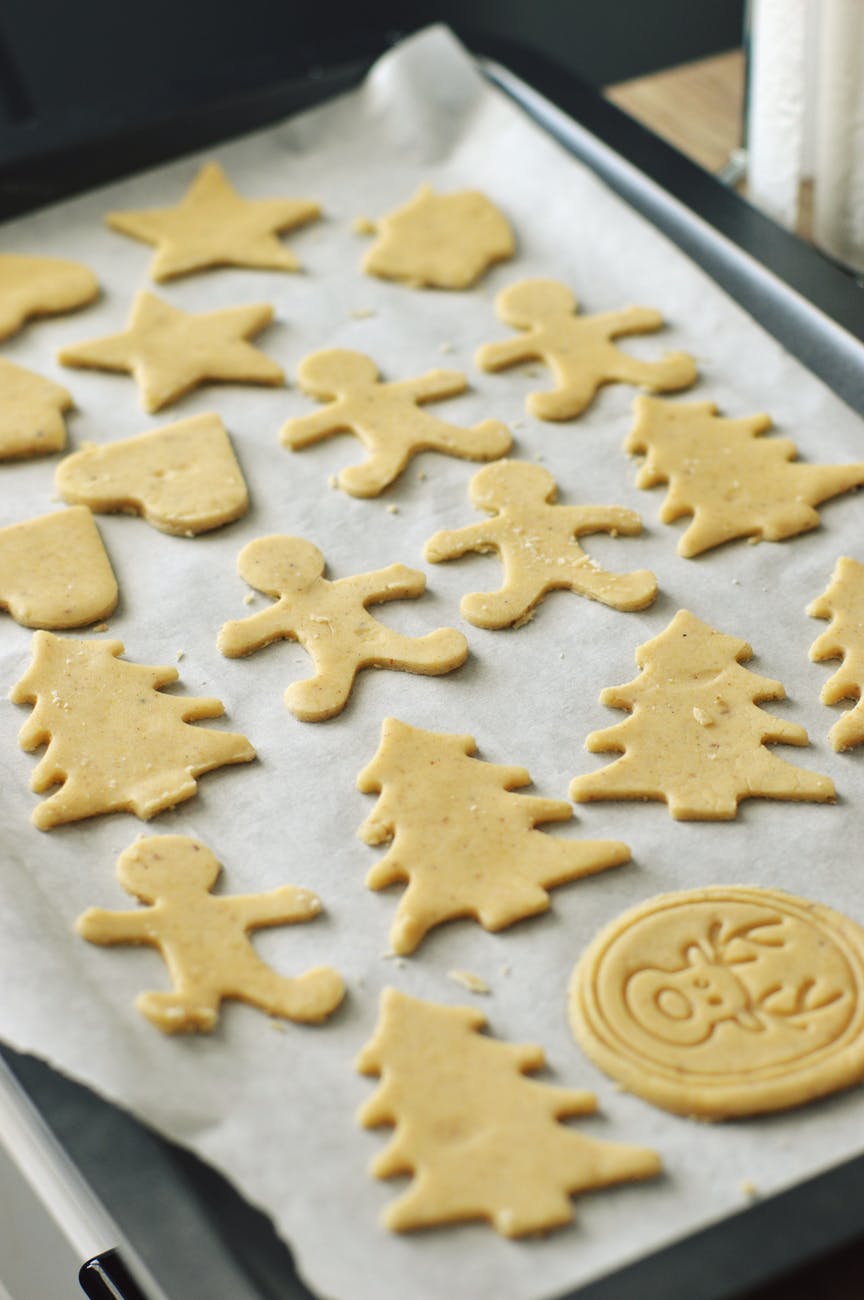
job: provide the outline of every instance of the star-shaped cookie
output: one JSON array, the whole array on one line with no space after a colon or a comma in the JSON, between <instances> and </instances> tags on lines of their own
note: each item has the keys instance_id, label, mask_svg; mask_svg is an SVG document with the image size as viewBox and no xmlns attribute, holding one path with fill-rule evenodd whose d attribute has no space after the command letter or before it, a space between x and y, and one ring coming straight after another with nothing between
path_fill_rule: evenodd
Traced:
<instances>
[{"instance_id":1,"label":"star-shaped cookie","mask_svg":"<svg viewBox=\"0 0 864 1300\"><path fill-rule=\"evenodd\" d=\"M320 206L312 201L301 199L244 199L232 186L218 163L209 163L201 169L179 204L173 207L109 212L105 221L113 229L157 248L150 270L152 280L161 282L215 266L235 266L292 271L300 269L299 259L276 237L280 233L317 219L321 214Z\"/></svg>"},{"instance_id":2,"label":"star-shaped cookie","mask_svg":"<svg viewBox=\"0 0 864 1300\"><path fill-rule=\"evenodd\" d=\"M129 372L138 382L144 407L149 412L156 412L207 381L251 383L279 386L285 382L282 368L246 340L258 334L273 318L273 308L267 304L254 304L204 313L186 313L145 290L136 296L127 330L67 347L57 355L63 366Z\"/></svg>"}]
</instances>

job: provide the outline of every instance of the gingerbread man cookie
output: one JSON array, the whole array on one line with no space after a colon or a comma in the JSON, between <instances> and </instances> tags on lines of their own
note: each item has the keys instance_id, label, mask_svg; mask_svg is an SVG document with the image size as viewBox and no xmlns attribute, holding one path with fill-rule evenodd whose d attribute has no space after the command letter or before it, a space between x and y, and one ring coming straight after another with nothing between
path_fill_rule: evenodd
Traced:
<instances>
[{"instance_id":1,"label":"gingerbread man cookie","mask_svg":"<svg viewBox=\"0 0 864 1300\"><path fill-rule=\"evenodd\" d=\"M339 433L353 433L371 453L365 462L339 472L337 485L355 497L377 496L398 477L413 456L426 449L472 460L491 460L508 452L512 441L507 427L497 420L486 420L468 429L446 423L422 410L420 405L461 394L469 387L463 373L451 370L433 370L418 378L391 383L381 383L376 365L368 356L351 350L335 349L315 353L303 360L298 371L299 386L311 396L328 403L320 412L286 421L281 434L283 444L297 451Z\"/></svg>"},{"instance_id":2,"label":"gingerbread man cookie","mask_svg":"<svg viewBox=\"0 0 864 1300\"><path fill-rule=\"evenodd\" d=\"M31 318L67 313L89 304L98 296L99 286L95 276L88 268L76 262L61 259L2 253L0 257L0 340L13 335Z\"/></svg>"},{"instance_id":3,"label":"gingerbread man cookie","mask_svg":"<svg viewBox=\"0 0 864 1300\"><path fill-rule=\"evenodd\" d=\"M300 264L294 255L276 236L316 219L322 214L316 202L289 199L249 200L242 198L233 187L219 164L210 163L201 168L184 197L176 207L133 211L115 211L107 214L106 222L113 229L158 248L149 272L154 281L163 282L204 269L220 266L233 266L292 271L299 270Z\"/></svg>"},{"instance_id":4,"label":"gingerbread man cookie","mask_svg":"<svg viewBox=\"0 0 864 1300\"><path fill-rule=\"evenodd\" d=\"M545 278L517 282L503 290L496 300L496 309L502 321L525 332L519 337L481 346L475 360L484 371L498 371L526 361L539 360L551 368L558 385L553 391L530 393L526 403L529 413L542 420L561 421L577 418L590 404L601 386L614 381L646 387L649 391L676 391L691 386L698 375L694 359L687 353L670 353L658 361L645 362L621 352L612 341L621 335L651 333L663 327L661 313L649 308L634 307L592 316L578 317L576 300L565 285Z\"/></svg>"},{"instance_id":5,"label":"gingerbread man cookie","mask_svg":"<svg viewBox=\"0 0 864 1300\"><path fill-rule=\"evenodd\" d=\"M57 356L65 366L131 373L136 378L146 411L156 412L202 384L213 381L281 386L285 381L281 367L247 341L262 331L273 319L273 308L266 304L255 304L202 313L187 313L147 292L140 292L134 301L128 328L123 332L63 348Z\"/></svg>"},{"instance_id":6,"label":"gingerbread man cookie","mask_svg":"<svg viewBox=\"0 0 864 1300\"><path fill-rule=\"evenodd\" d=\"M251 929L312 921L321 911L320 901L312 891L288 885L263 894L214 896L211 892L221 868L213 853L196 840L180 835L140 838L118 858L117 876L124 889L147 905L143 909L118 911L90 908L77 919L77 932L89 942L100 945L145 944L158 948L168 967L173 987L171 992L144 992L135 1001L142 1015L166 1033L208 1032L216 1026L222 1000L238 999L275 1016L307 1023L320 1023L338 1007L344 996L344 983L331 967L316 967L293 979L278 974L257 955L247 935Z\"/></svg>"},{"instance_id":7,"label":"gingerbread man cookie","mask_svg":"<svg viewBox=\"0 0 864 1300\"><path fill-rule=\"evenodd\" d=\"M0 357L0 460L18 459L50 454L64 448L67 436L63 413L73 407L73 399L66 389L50 380Z\"/></svg>"},{"instance_id":8,"label":"gingerbread man cookie","mask_svg":"<svg viewBox=\"0 0 864 1300\"><path fill-rule=\"evenodd\" d=\"M494 263L511 258L515 250L515 240L508 222L494 204L482 193L469 190L439 195L428 185L422 185L412 199L371 226L379 237L363 258L363 271L381 278L400 281L416 287L431 287L455 290L470 288Z\"/></svg>"},{"instance_id":9,"label":"gingerbread man cookie","mask_svg":"<svg viewBox=\"0 0 864 1300\"><path fill-rule=\"evenodd\" d=\"M78 627L105 618L116 608L118 588L111 564L90 511L82 506L59 511L0 529L0 608L6 608L17 622L28 627L51 629Z\"/></svg>"},{"instance_id":10,"label":"gingerbread man cookie","mask_svg":"<svg viewBox=\"0 0 864 1300\"><path fill-rule=\"evenodd\" d=\"M157 529L173 535L190 537L225 525L243 516L249 507L247 487L223 423L217 414L201 414L122 441L99 446L88 444L62 461L56 471L56 485L63 499L104 513L119 512L138 514Z\"/></svg>"},{"instance_id":11,"label":"gingerbread man cookie","mask_svg":"<svg viewBox=\"0 0 864 1300\"><path fill-rule=\"evenodd\" d=\"M285 693L286 706L302 721L319 722L343 711L359 669L371 666L440 676L462 665L469 651L464 635L447 627L420 637L407 636L381 625L368 611L368 605L421 596L426 588L425 574L395 563L382 570L331 581L324 578L324 556L314 544L300 537L273 535L249 543L238 556L238 570L249 585L277 599L275 604L247 618L224 624L217 641L222 654L232 658L246 655L278 639L297 640L311 656L316 670L314 678L292 684Z\"/></svg>"},{"instance_id":12,"label":"gingerbread man cookie","mask_svg":"<svg viewBox=\"0 0 864 1300\"><path fill-rule=\"evenodd\" d=\"M437 532L425 545L425 559L435 563L457 558L470 551L497 551L504 566L505 585L495 593L475 593L464 596L460 606L463 616L475 626L491 629L523 625L548 591L568 589L622 611L640 610L651 604L658 590L654 574L644 570L622 575L606 572L585 554L577 539L599 531L632 537L642 530L638 514L620 507L556 505L557 485L548 470L527 462L503 460L480 470L470 484L471 503L493 515L491 519L456 530Z\"/></svg>"}]
</instances>

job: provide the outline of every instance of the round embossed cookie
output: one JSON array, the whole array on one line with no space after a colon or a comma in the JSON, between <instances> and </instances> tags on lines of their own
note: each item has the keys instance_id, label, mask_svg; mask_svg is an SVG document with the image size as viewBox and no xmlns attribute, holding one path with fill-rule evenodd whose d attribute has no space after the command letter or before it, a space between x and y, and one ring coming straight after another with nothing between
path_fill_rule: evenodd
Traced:
<instances>
[{"instance_id":1,"label":"round embossed cookie","mask_svg":"<svg viewBox=\"0 0 864 1300\"><path fill-rule=\"evenodd\" d=\"M570 993L570 1022L581 1047L606 1072L649 1102L677 1113L716 1119L760 1113L796 1106L864 1079L864 930L838 912L778 891L739 886L721 886L661 895L623 914L594 938L574 970Z\"/></svg>"}]
</instances>

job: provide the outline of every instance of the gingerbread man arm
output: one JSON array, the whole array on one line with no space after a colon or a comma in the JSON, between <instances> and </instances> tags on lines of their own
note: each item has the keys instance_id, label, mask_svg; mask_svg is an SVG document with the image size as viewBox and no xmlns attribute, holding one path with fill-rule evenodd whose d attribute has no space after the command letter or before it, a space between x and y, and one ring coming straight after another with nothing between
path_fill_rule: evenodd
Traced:
<instances>
[{"instance_id":1,"label":"gingerbread man arm","mask_svg":"<svg viewBox=\"0 0 864 1300\"><path fill-rule=\"evenodd\" d=\"M625 536L638 536L642 530L641 518L637 512L622 507L610 506L555 507L556 510L565 510L574 536L584 536L596 533L611 532Z\"/></svg>"},{"instance_id":2,"label":"gingerbread man arm","mask_svg":"<svg viewBox=\"0 0 864 1300\"><path fill-rule=\"evenodd\" d=\"M425 544L424 557L428 562L437 563L458 558L471 551L490 551L499 549L498 533L500 529L497 520L488 519L454 530L442 530L433 535Z\"/></svg>"},{"instance_id":3,"label":"gingerbread man arm","mask_svg":"<svg viewBox=\"0 0 864 1300\"><path fill-rule=\"evenodd\" d=\"M345 432L351 430L351 424L346 416L342 401L337 401L307 415L290 419L283 425L280 436L282 444L294 450L299 450L341 432Z\"/></svg>"},{"instance_id":4,"label":"gingerbread man arm","mask_svg":"<svg viewBox=\"0 0 864 1300\"><path fill-rule=\"evenodd\" d=\"M133 910L115 911L98 908L89 908L77 919L75 926L77 933L89 942L105 946L132 943L148 943L158 946L158 941L153 928L152 907L137 911Z\"/></svg>"},{"instance_id":5,"label":"gingerbread man arm","mask_svg":"<svg viewBox=\"0 0 864 1300\"><path fill-rule=\"evenodd\" d=\"M386 387L420 404L453 397L465 392L468 387L466 376L458 370L436 369L414 378L389 384Z\"/></svg>"},{"instance_id":6,"label":"gingerbread man arm","mask_svg":"<svg viewBox=\"0 0 864 1300\"><path fill-rule=\"evenodd\" d=\"M662 314L654 308L634 306L595 315L591 322L603 330L610 338L628 334L637 334L654 332L662 328L664 323Z\"/></svg>"},{"instance_id":7,"label":"gingerbread man arm","mask_svg":"<svg viewBox=\"0 0 864 1300\"><path fill-rule=\"evenodd\" d=\"M426 576L420 571L414 570L400 563L395 563L383 569L351 576L347 578L340 579L333 583L333 587L349 586L364 606L423 595L426 588Z\"/></svg>"},{"instance_id":8,"label":"gingerbread man arm","mask_svg":"<svg viewBox=\"0 0 864 1300\"><path fill-rule=\"evenodd\" d=\"M271 606L243 619L230 621L224 624L218 635L217 644L221 653L227 657L242 657L278 639L297 640L296 633L289 627L287 606L282 599Z\"/></svg>"},{"instance_id":9,"label":"gingerbread man arm","mask_svg":"<svg viewBox=\"0 0 864 1300\"><path fill-rule=\"evenodd\" d=\"M312 919L321 912L321 902L312 891L291 885L285 885L265 893L250 895L234 895L214 898L216 905L225 908L245 930L306 921Z\"/></svg>"},{"instance_id":10,"label":"gingerbread man arm","mask_svg":"<svg viewBox=\"0 0 864 1300\"><path fill-rule=\"evenodd\" d=\"M504 340L482 345L475 354L475 362L480 369L489 372L497 371L522 362L544 358L544 351L539 342L536 333L529 332Z\"/></svg>"}]
</instances>

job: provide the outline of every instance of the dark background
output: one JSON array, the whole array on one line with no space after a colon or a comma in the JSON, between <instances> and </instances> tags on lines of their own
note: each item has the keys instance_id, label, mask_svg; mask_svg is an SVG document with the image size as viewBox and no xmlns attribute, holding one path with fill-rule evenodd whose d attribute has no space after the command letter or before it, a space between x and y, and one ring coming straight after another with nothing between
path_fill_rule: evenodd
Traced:
<instances>
[{"instance_id":1,"label":"dark background","mask_svg":"<svg viewBox=\"0 0 864 1300\"><path fill-rule=\"evenodd\" d=\"M190 105L269 87L308 68L333 41L349 50L353 41L371 46L376 33L407 31L441 19L480 36L485 32L512 38L555 58L593 84L603 85L741 44L743 0L466 0L434 3L430 0L354 1L353 5L291 0L5 0L0 9L0 157L20 156L49 142L64 143L169 116Z\"/></svg>"}]
</instances>

